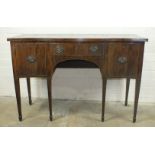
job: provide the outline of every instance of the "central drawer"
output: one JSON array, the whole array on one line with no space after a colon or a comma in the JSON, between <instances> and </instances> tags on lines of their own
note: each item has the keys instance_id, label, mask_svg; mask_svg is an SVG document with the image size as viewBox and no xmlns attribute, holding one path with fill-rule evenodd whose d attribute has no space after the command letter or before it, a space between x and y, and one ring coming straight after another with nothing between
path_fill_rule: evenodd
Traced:
<instances>
[{"instance_id":1,"label":"central drawer","mask_svg":"<svg viewBox=\"0 0 155 155\"><path fill-rule=\"evenodd\" d=\"M76 48L76 44L72 43L53 43L51 44L53 48L53 55L58 56L74 56L76 53L77 49Z\"/></svg>"},{"instance_id":2,"label":"central drawer","mask_svg":"<svg viewBox=\"0 0 155 155\"><path fill-rule=\"evenodd\" d=\"M80 57L87 56L103 56L104 52L104 46L103 44L95 43L54 43L52 44L53 48L53 55L58 56L66 56L75 57L75 56L79 57L82 56Z\"/></svg>"},{"instance_id":3,"label":"central drawer","mask_svg":"<svg viewBox=\"0 0 155 155\"><path fill-rule=\"evenodd\" d=\"M101 43L80 43L78 46L78 50L77 55L80 56L80 55L85 56L103 56L104 54L104 50L105 46Z\"/></svg>"}]
</instances>

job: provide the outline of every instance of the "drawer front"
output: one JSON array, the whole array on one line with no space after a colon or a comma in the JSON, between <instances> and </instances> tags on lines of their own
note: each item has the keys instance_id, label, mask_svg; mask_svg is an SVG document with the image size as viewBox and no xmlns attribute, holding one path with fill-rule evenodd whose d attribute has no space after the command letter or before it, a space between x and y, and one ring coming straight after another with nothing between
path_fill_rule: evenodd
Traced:
<instances>
[{"instance_id":1,"label":"drawer front","mask_svg":"<svg viewBox=\"0 0 155 155\"><path fill-rule=\"evenodd\" d=\"M17 43L13 44L13 49L12 53L13 59L14 71L20 76L42 76L46 75L46 57L47 45L43 43Z\"/></svg>"},{"instance_id":2,"label":"drawer front","mask_svg":"<svg viewBox=\"0 0 155 155\"><path fill-rule=\"evenodd\" d=\"M143 53L139 50L140 48L140 44L136 43L109 43L107 56L106 58L106 62L107 68L106 66L108 76L111 77L134 77L136 76L138 71L139 56L140 52L141 54Z\"/></svg>"},{"instance_id":3,"label":"drawer front","mask_svg":"<svg viewBox=\"0 0 155 155\"><path fill-rule=\"evenodd\" d=\"M78 55L81 56L79 55L86 56L103 56L105 51L106 45L105 44L93 43L80 43L78 47L78 50L77 55Z\"/></svg>"},{"instance_id":4,"label":"drawer front","mask_svg":"<svg viewBox=\"0 0 155 155\"><path fill-rule=\"evenodd\" d=\"M71 56L73 57L76 56L78 57L83 56L81 57L86 56L103 56L104 51L104 47L106 47L102 45L104 44L92 43L74 43L76 44L72 43L55 43L55 44L53 43L52 45L54 50L53 51L54 53L53 54L57 56Z\"/></svg>"},{"instance_id":5,"label":"drawer front","mask_svg":"<svg viewBox=\"0 0 155 155\"><path fill-rule=\"evenodd\" d=\"M76 45L72 43L54 43L50 45L54 46L53 47L53 55L58 56L72 56L76 55Z\"/></svg>"}]
</instances>

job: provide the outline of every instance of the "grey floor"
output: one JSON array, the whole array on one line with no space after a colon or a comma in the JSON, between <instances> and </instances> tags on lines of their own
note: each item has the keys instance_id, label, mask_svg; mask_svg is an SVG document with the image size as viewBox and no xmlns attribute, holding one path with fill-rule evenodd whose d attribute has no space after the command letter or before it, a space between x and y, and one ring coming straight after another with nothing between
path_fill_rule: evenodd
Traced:
<instances>
[{"instance_id":1,"label":"grey floor","mask_svg":"<svg viewBox=\"0 0 155 155\"><path fill-rule=\"evenodd\" d=\"M27 98L22 98L23 121L19 122L17 118L17 114L16 99L13 97L0 97L0 126L9 127L66 127L136 127L140 126L144 127L151 126L155 126L155 103L149 104L139 104L137 119L137 123L132 123L133 103L130 103L126 108L123 103L117 102L110 102L106 103L105 118L105 122L101 122L101 102L97 101L83 101L61 100L53 100L53 115L54 119L51 123L48 118L49 114L48 109L48 99L33 99L33 105L29 106Z\"/></svg>"}]
</instances>

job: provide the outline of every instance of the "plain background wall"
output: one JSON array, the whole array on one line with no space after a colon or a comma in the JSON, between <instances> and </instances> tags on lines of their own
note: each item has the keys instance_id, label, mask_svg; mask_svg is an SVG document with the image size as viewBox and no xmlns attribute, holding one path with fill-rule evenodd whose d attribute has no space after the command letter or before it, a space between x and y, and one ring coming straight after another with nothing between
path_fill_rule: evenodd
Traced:
<instances>
[{"instance_id":1,"label":"plain background wall","mask_svg":"<svg viewBox=\"0 0 155 155\"><path fill-rule=\"evenodd\" d=\"M16 35L25 34L43 34L64 33L85 34L97 33L108 34L136 34L149 39L145 46L144 62L143 67L142 80L140 96L140 102L155 102L155 67L155 28L123 28L119 27L101 28L100 27L92 28L87 27L83 28L70 28L72 27L64 28L44 28L30 27L28 28L0 28L0 96L15 96L11 57L10 46L9 42L7 42L7 37L11 37ZM100 73L98 69L57 69L54 75L53 80L53 98L62 99L90 100L101 100L101 95L102 91L101 86L101 77ZM121 79L116 80L109 80L107 84L107 94L106 101L124 101L125 95L125 80ZM32 96L36 97L47 98L47 89L46 80L41 78L37 79L33 78L32 81ZM21 83L21 93L22 97L26 97L27 93L26 80L22 78ZM135 82L132 79L130 86L129 101L134 101L134 86Z\"/></svg>"}]
</instances>

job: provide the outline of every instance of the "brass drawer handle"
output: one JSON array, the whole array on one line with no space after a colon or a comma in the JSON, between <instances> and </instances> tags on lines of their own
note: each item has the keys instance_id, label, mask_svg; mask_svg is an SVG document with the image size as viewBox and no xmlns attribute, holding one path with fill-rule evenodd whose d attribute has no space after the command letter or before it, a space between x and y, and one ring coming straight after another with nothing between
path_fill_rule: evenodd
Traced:
<instances>
[{"instance_id":1,"label":"brass drawer handle","mask_svg":"<svg viewBox=\"0 0 155 155\"><path fill-rule=\"evenodd\" d=\"M96 45L91 45L93 46L89 46L91 47L89 48L92 53L94 53L98 50L98 46Z\"/></svg>"},{"instance_id":2,"label":"brass drawer handle","mask_svg":"<svg viewBox=\"0 0 155 155\"><path fill-rule=\"evenodd\" d=\"M123 64L127 63L127 58L122 56L123 57L120 57L117 59L118 63Z\"/></svg>"},{"instance_id":3,"label":"brass drawer handle","mask_svg":"<svg viewBox=\"0 0 155 155\"><path fill-rule=\"evenodd\" d=\"M35 63L36 62L36 58L33 56L29 56L26 58L27 62L31 63Z\"/></svg>"},{"instance_id":4,"label":"brass drawer handle","mask_svg":"<svg viewBox=\"0 0 155 155\"><path fill-rule=\"evenodd\" d=\"M56 53L59 54L63 53L64 51L64 47L61 45L57 45L56 48Z\"/></svg>"}]
</instances>

